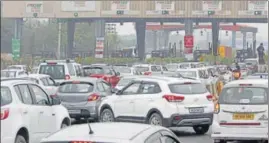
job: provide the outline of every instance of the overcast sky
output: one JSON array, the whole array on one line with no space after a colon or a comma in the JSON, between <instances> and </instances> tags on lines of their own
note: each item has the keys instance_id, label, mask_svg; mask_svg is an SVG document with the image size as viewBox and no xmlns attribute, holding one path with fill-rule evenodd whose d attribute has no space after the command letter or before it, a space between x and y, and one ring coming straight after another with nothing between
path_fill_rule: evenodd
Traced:
<instances>
[{"instance_id":1,"label":"overcast sky","mask_svg":"<svg viewBox=\"0 0 269 143\"><path fill-rule=\"evenodd\" d=\"M266 24L254 23L256 24L250 23L243 23L243 25L254 26L252 27L257 27L258 29L257 37L261 37L264 41L267 41L268 39L268 23ZM134 23L124 23L124 25L117 24L117 31L119 35L124 35L135 34L135 30L133 24Z\"/></svg>"}]
</instances>

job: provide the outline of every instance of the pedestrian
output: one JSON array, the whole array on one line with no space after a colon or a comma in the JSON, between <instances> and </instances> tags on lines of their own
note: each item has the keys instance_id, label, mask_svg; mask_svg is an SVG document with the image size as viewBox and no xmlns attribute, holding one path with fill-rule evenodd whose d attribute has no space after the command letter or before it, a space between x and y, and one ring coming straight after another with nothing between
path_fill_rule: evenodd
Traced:
<instances>
[{"instance_id":1,"label":"pedestrian","mask_svg":"<svg viewBox=\"0 0 269 143\"><path fill-rule=\"evenodd\" d=\"M264 50L263 43L261 43L257 49L258 54L259 64L263 64L261 65L265 64L264 57Z\"/></svg>"}]
</instances>

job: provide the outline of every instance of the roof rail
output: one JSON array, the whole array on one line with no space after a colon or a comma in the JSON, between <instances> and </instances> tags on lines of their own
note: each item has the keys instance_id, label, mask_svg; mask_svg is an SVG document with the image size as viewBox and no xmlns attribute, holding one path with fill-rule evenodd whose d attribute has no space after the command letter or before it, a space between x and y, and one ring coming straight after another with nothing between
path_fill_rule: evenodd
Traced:
<instances>
[{"instance_id":1,"label":"roof rail","mask_svg":"<svg viewBox=\"0 0 269 143\"><path fill-rule=\"evenodd\" d=\"M69 59L65 59L67 60L45 60L42 62L46 63L51 62L66 63L74 63L76 61Z\"/></svg>"}]
</instances>

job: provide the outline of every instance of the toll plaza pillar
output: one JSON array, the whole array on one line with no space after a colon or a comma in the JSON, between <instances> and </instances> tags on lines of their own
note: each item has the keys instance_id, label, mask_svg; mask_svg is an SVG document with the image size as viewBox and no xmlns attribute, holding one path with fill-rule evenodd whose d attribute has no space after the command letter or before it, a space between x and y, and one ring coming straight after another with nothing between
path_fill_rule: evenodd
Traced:
<instances>
[{"instance_id":1,"label":"toll plaza pillar","mask_svg":"<svg viewBox=\"0 0 269 143\"><path fill-rule=\"evenodd\" d=\"M167 48L168 47L169 39L170 31L166 30L164 31L163 40L164 40L163 43L163 47Z\"/></svg>"},{"instance_id":2,"label":"toll plaza pillar","mask_svg":"<svg viewBox=\"0 0 269 143\"><path fill-rule=\"evenodd\" d=\"M247 49L247 42L246 37L246 35L247 37L246 32L242 32L243 36L243 49Z\"/></svg>"},{"instance_id":3,"label":"toll plaza pillar","mask_svg":"<svg viewBox=\"0 0 269 143\"><path fill-rule=\"evenodd\" d=\"M66 49L67 54L67 58L72 58L72 53L74 46L74 42L75 26L75 21L71 20L70 19L67 23L67 51Z\"/></svg>"},{"instance_id":4,"label":"toll plaza pillar","mask_svg":"<svg viewBox=\"0 0 269 143\"><path fill-rule=\"evenodd\" d=\"M254 35L252 35L253 41L253 58L257 58L256 49L256 32L251 33Z\"/></svg>"},{"instance_id":5,"label":"toll plaza pillar","mask_svg":"<svg viewBox=\"0 0 269 143\"><path fill-rule=\"evenodd\" d=\"M219 22L217 21L213 21L212 24L212 45L214 57L215 56L219 55L218 54L219 39ZM214 61L216 65L216 57L215 57L215 61Z\"/></svg>"},{"instance_id":6,"label":"toll plaza pillar","mask_svg":"<svg viewBox=\"0 0 269 143\"><path fill-rule=\"evenodd\" d=\"M16 18L15 20L14 31L14 35L13 39L18 41L20 44L18 44L19 46L17 50L20 50L18 51L17 51L19 55L17 55L17 57L21 57L22 56L22 52L21 45L22 45L21 40L22 35L23 23L23 18ZM13 54L13 50L12 48L12 52Z\"/></svg>"},{"instance_id":7,"label":"toll plaza pillar","mask_svg":"<svg viewBox=\"0 0 269 143\"><path fill-rule=\"evenodd\" d=\"M236 48L236 31L232 31L232 48Z\"/></svg>"},{"instance_id":8,"label":"toll plaza pillar","mask_svg":"<svg viewBox=\"0 0 269 143\"><path fill-rule=\"evenodd\" d=\"M137 42L137 46L138 56L140 60L144 60L145 52L145 38L146 26L146 22L142 20L138 20L140 21L136 21L135 25L136 31Z\"/></svg>"},{"instance_id":9,"label":"toll plaza pillar","mask_svg":"<svg viewBox=\"0 0 269 143\"><path fill-rule=\"evenodd\" d=\"M158 39L157 41L158 36L157 38L157 32L159 31L152 31L153 33L153 45L152 43L153 47L153 50L157 50L157 45Z\"/></svg>"}]
</instances>

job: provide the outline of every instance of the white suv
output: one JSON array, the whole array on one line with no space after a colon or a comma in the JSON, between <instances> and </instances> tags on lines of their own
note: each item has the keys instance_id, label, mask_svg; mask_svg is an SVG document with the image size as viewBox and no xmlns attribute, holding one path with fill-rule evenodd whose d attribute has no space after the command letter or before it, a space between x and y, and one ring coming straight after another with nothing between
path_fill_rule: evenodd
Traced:
<instances>
[{"instance_id":1,"label":"white suv","mask_svg":"<svg viewBox=\"0 0 269 143\"><path fill-rule=\"evenodd\" d=\"M58 130L71 124L71 120L68 113L67 109L63 107L58 99L54 98L50 98L42 88L38 85L32 81L27 80L9 79L2 79L1 82L1 143L35 143L39 142L44 137Z\"/></svg>"},{"instance_id":2,"label":"white suv","mask_svg":"<svg viewBox=\"0 0 269 143\"><path fill-rule=\"evenodd\" d=\"M245 80L237 80L226 84L223 89L219 97L219 101L216 105L216 113L212 127L212 137L215 143L225 143L228 141L240 141L244 140L261 141L268 141L268 80L260 79L247 79Z\"/></svg>"},{"instance_id":3,"label":"white suv","mask_svg":"<svg viewBox=\"0 0 269 143\"><path fill-rule=\"evenodd\" d=\"M129 84L117 93L107 97L103 100L99 108L100 121L104 122L119 121L138 122L164 126L167 127L179 127L186 126L193 127L197 134L203 134L207 132L211 124L213 119L214 105L212 101L212 96L207 90L204 84L197 80L179 79L168 77L143 77L135 79Z\"/></svg>"}]
</instances>

